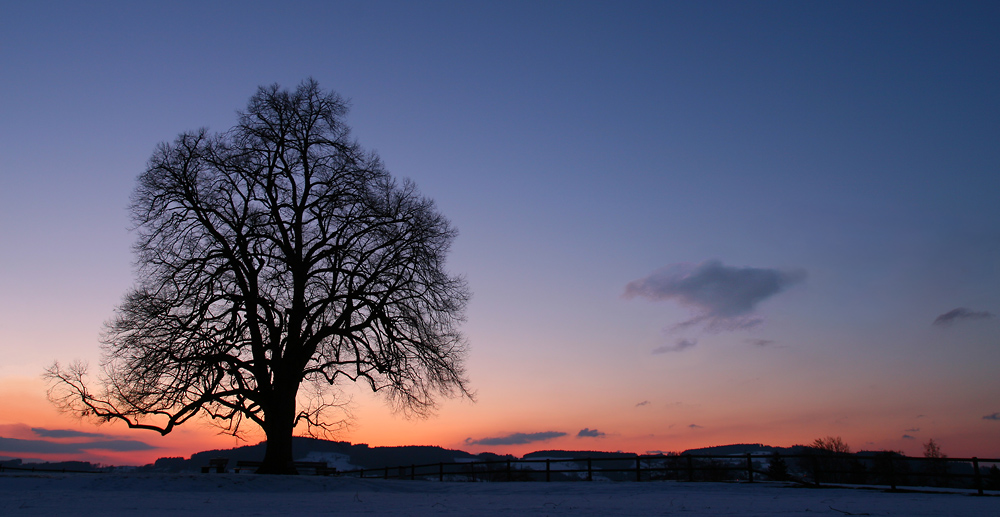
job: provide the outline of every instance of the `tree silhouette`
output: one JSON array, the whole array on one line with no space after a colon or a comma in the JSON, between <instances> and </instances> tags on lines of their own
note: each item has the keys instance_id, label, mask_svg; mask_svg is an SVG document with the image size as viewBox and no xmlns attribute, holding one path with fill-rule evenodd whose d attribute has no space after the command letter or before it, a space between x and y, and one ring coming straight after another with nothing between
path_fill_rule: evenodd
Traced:
<instances>
[{"instance_id":1,"label":"tree silhouette","mask_svg":"<svg viewBox=\"0 0 1000 517\"><path fill-rule=\"evenodd\" d=\"M785 481L789 479L788 467L786 462L781 456L778 451L773 451L772 455L771 455L766 473L768 477L775 481Z\"/></svg>"},{"instance_id":2,"label":"tree silhouette","mask_svg":"<svg viewBox=\"0 0 1000 517\"><path fill-rule=\"evenodd\" d=\"M830 482L859 482L864 476L864 466L855 458L851 457L851 450L841 437L828 436L824 438L817 438L806 450L808 457L808 464L807 468L812 470L814 479L818 483L821 476Z\"/></svg>"},{"instance_id":3,"label":"tree silhouette","mask_svg":"<svg viewBox=\"0 0 1000 517\"><path fill-rule=\"evenodd\" d=\"M844 442L840 436L835 437L831 436L826 436L828 437L815 439L811 446L813 448L837 454L850 454L852 449Z\"/></svg>"},{"instance_id":4,"label":"tree silhouette","mask_svg":"<svg viewBox=\"0 0 1000 517\"><path fill-rule=\"evenodd\" d=\"M947 484L947 474L948 470L947 455L942 453L939 445L931 438L924 446L924 451L923 456L928 460L925 466L927 472L931 477L931 483L937 486L943 486Z\"/></svg>"},{"instance_id":5,"label":"tree silhouette","mask_svg":"<svg viewBox=\"0 0 1000 517\"><path fill-rule=\"evenodd\" d=\"M924 446L924 450L923 457L930 459L943 459L948 457L942 453L939 445L931 438Z\"/></svg>"},{"instance_id":6,"label":"tree silhouette","mask_svg":"<svg viewBox=\"0 0 1000 517\"><path fill-rule=\"evenodd\" d=\"M464 280L444 272L445 257L456 232L429 199L421 197L412 183L394 181L375 153L364 151L351 137L343 119L348 105L335 93L322 91L311 78L289 92L276 85L259 88L232 129L212 136L205 129L181 134L172 144L159 144L139 180L130 206L138 237L135 247L139 277L106 327L101 374L92 392L82 363L48 367L49 398L62 409L104 421L121 420L133 428L150 429L165 434L199 414L209 416L234 435L247 419L260 426L268 439L261 473L292 473L292 428L303 422L309 432L323 432L342 423L330 418L337 382L364 381L395 408L422 416L434 408L436 394L470 396L462 370L466 344L458 328L469 295ZM297 403L306 391L314 396Z\"/></svg>"}]
</instances>

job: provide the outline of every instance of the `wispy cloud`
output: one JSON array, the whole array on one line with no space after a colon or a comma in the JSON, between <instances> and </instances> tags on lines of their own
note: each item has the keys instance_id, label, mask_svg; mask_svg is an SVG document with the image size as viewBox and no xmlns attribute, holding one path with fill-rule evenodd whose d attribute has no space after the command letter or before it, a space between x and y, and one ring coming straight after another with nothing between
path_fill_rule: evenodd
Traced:
<instances>
[{"instance_id":1,"label":"wispy cloud","mask_svg":"<svg viewBox=\"0 0 1000 517\"><path fill-rule=\"evenodd\" d=\"M652 351L653 354L662 354L672 352L679 352L696 346L697 340L680 339L674 345L665 345L657 348Z\"/></svg>"},{"instance_id":2,"label":"wispy cloud","mask_svg":"<svg viewBox=\"0 0 1000 517\"><path fill-rule=\"evenodd\" d=\"M776 343L776 341L767 339L747 339L744 341L756 347L767 347Z\"/></svg>"},{"instance_id":3,"label":"wispy cloud","mask_svg":"<svg viewBox=\"0 0 1000 517\"><path fill-rule=\"evenodd\" d=\"M715 260L694 264L674 264L656 271L646 277L633 281L626 285L624 294L626 298L641 297L653 300L674 300L695 310L696 316L675 326L681 328L703 324L708 331L732 331L752 328L762 323L762 319L753 314L759 303L804 280L807 273L801 269L790 270L727 266Z\"/></svg>"},{"instance_id":4,"label":"wispy cloud","mask_svg":"<svg viewBox=\"0 0 1000 517\"><path fill-rule=\"evenodd\" d=\"M1000 412L999 412L981 417L985 420L991 420L1000 421Z\"/></svg>"},{"instance_id":5,"label":"wispy cloud","mask_svg":"<svg viewBox=\"0 0 1000 517\"><path fill-rule=\"evenodd\" d=\"M583 428L577 435L578 438L589 437L602 437L606 434L595 429Z\"/></svg>"},{"instance_id":6,"label":"wispy cloud","mask_svg":"<svg viewBox=\"0 0 1000 517\"><path fill-rule=\"evenodd\" d=\"M651 402L648 400L643 400L635 405L635 407L640 407L649 405Z\"/></svg>"},{"instance_id":7,"label":"wispy cloud","mask_svg":"<svg viewBox=\"0 0 1000 517\"><path fill-rule=\"evenodd\" d=\"M915 438L916 437L906 434L905 433L902 437L903 439L914 440Z\"/></svg>"},{"instance_id":8,"label":"wispy cloud","mask_svg":"<svg viewBox=\"0 0 1000 517\"><path fill-rule=\"evenodd\" d=\"M691 429L702 429L705 427L695 424L691 424L687 426Z\"/></svg>"},{"instance_id":9,"label":"wispy cloud","mask_svg":"<svg viewBox=\"0 0 1000 517\"><path fill-rule=\"evenodd\" d=\"M565 436L568 434L564 432L547 431L549 432L525 433L514 433L500 437L493 437L474 440L470 437L465 440L465 443L469 445L485 445L489 446L508 445L519 445L548 440Z\"/></svg>"},{"instance_id":10,"label":"wispy cloud","mask_svg":"<svg viewBox=\"0 0 1000 517\"><path fill-rule=\"evenodd\" d=\"M0 451L11 453L52 453L73 454L93 450L124 452L142 451L156 449L157 447L142 442L131 440L109 440L73 443L54 442L45 440L30 440L0 437Z\"/></svg>"},{"instance_id":11,"label":"wispy cloud","mask_svg":"<svg viewBox=\"0 0 1000 517\"><path fill-rule=\"evenodd\" d=\"M964 307L960 307L940 315L934 320L933 325L940 326L950 326L962 320L975 320L990 319L994 317L992 313L984 311L975 311Z\"/></svg>"},{"instance_id":12,"label":"wispy cloud","mask_svg":"<svg viewBox=\"0 0 1000 517\"><path fill-rule=\"evenodd\" d=\"M106 439L115 437L99 433L91 433L73 430L69 430L57 429L53 430L33 427L31 431L37 435L46 438L99 438Z\"/></svg>"},{"instance_id":13,"label":"wispy cloud","mask_svg":"<svg viewBox=\"0 0 1000 517\"><path fill-rule=\"evenodd\" d=\"M920 428L912 428L904 431L904 432L908 433L913 432L919 432L920 430Z\"/></svg>"}]
</instances>

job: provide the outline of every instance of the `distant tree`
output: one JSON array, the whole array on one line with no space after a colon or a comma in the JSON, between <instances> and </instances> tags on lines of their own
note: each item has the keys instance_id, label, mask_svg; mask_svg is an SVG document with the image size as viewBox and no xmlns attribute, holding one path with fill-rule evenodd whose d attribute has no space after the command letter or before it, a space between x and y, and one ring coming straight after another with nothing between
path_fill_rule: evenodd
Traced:
<instances>
[{"instance_id":1,"label":"distant tree","mask_svg":"<svg viewBox=\"0 0 1000 517\"><path fill-rule=\"evenodd\" d=\"M788 467L785 461L777 451L774 451L770 457L768 467L766 472L767 476L776 481L784 481L789 479Z\"/></svg>"},{"instance_id":2,"label":"distant tree","mask_svg":"<svg viewBox=\"0 0 1000 517\"><path fill-rule=\"evenodd\" d=\"M942 453L940 448L938 444L931 438L924 446L924 450L923 457L931 459L941 459L948 457Z\"/></svg>"},{"instance_id":3,"label":"distant tree","mask_svg":"<svg viewBox=\"0 0 1000 517\"><path fill-rule=\"evenodd\" d=\"M167 433L198 415L207 415L234 435L246 419L262 427L268 441L260 473L292 473L292 430L301 422L309 433L335 429L340 422L329 417L338 403L332 387L343 380L364 381L372 390L385 393L391 406L411 414L425 415L435 406L435 394L469 394L462 370L466 342L458 330L469 294L463 279L445 273L444 263L456 230L411 183L394 181L375 153L364 151L350 136L344 120L348 105L336 93L322 91L312 78L290 92L275 85L258 89L232 130L211 136L205 129L181 134L172 144L160 144L151 158L132 197L131 210L136 230L137 286L129 291L106 328L101 373L95 387L87 380L85 364L53 365L47 371L50 399L61 408L102 421L121 420L131 427Z\"/></svg>"},{"instance_id":4,"label":"distant tree","mask_svg":"<svg viewBox=\"0 0 1000 517\"><path fill-rule=\"evenodd\" d=\"M816 439L811 445L813 448L839 454L850 454L851 452L850 448L847 444L843 442L842 438L838 436L837 437L827 436L828 437Z\"/></svg>"},{"instance_id":5,"label":"distant tree","mask_svg":"<svg viewBox=\"0 0 1000 517\"><path fill-rule=\"evenodd\" d=\"M947 484L947 476L948 466L946 460L947 456L941 452L939 445L931 438L924 446L924 458L928 459L925 470L931 475L931 484L941 486Z\"/></svg>"},{"instance_id":6,"label":"distant tree","mask_svg":"<svg viewBox=\"0 0 1000 517\"><path fill-rule=\"evenodd\" d=\"M993 490L1000 490L1000 468L998 468L996 464L993 464L988 471L987 477L986 488Z\"/></svg>"},{"instance_id":7,"label":"distant tree","mask_svg":"<svg viewBox=\"0 0 1000 517\"><path fill-rule=\"evenodd\" d=\"M900 451L883 450L875 453L872 457L872 465L871 472L873 476L872 482L879 484L890 485L894 485L905 484L909 482L910 463L905 461L906 455Z\"/></svg>"},{"instance_id":8,"label":"distant tree","mask_svg":"<svg viewBox=\"0 0 1000 517\"><path fill-rule=\"evenodd\" d=\"M823 479L828 482L852 482L864 476L864 466L850 456L852 449L839 437L826 436L828 437L816 439L807 450L807 455L809 455L807 471L812 471L815 480Z\"/></svg>"}]
</instances>

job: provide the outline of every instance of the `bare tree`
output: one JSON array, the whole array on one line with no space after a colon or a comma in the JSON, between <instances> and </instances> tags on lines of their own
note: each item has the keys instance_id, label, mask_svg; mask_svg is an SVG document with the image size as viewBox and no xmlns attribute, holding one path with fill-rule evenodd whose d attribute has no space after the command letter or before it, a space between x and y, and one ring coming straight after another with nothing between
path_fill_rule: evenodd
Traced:
<instances>
[{"instance_id":1,"label":"bare tree","mask_svg":"<svg viewBox=\"0 0 1000 517\"><path fill-rule=\"evenodd\" d=\"M844 442L840 436L835 437L831 436L826 436L828 437L816 439L810 446L814 448L838 454L850 454L852 449Z\"/></svg>"},{"instance_id":2,"label":"bare tree","mask_svg":"<svg viewBox=\"0 0 1000 517\"><path fill-rule=\"evenodd\" d=\"M924 446L924 452L923 457L930 459L943 459L948 457L942 453L939 445L931 438Z\"/></svg>"},{"instance_id":3,"label":"bare tree","mask_svg":"<svg viewBox=\"0 0 1000 517\"><path fill-rule=\"evenodd\" d=\"M806 452L809 459L809 466L813 471L814 480L818 483L821 476L831 482L860 482L864 475L864 467L857 459L850 456L851 450L841 437L828 436L824 438L818 438L810 446L815 453Z\"/></svg>"},{"instance_id":4,"label":"bare tree","mask_svg":"<svg viewBox=\"0 0 1000 517\"><path fill-rule=\"evenodd\" d=\"M931 475L931 484L938 486L947 486L947 481L948 467L947 456L941 450L939 445L931 438L924 446L924 451L923 455L927 460L925 467L926 472Z\"/></svg>"},{"instance_id":5,"label":"bare tree","mask_svg":"<svg viewBox=\"0 0 1000 517\"><path fill-rule=\"evenodd\" d=\"M105 421L120 420L133 427L166 433L200 414L219 420L226 431L236 435L246 419L262 427L268 441L261 473L292 473L292 429L300 423L323 430L338 423L329 419L330 396L341 379L364 383L384 394L396 409L422 415L434 408L436 394L470 396L463 373L465 342L458 329L469 295L463 279L444 272L445 257L456 232L428 198L421 197L412 183L394 181L377 156L352 141L343 119L348 105L335 93L325 92L310 78L291 92L276 85L259 88L231 130L211 136L206 130L181 134L172 144L159 144L138 182L130 207L139 238L135 246L139 278L106 326L101 373L93 391L80 362L64 367L55 362L47 371L50 399L62 409ZM319 396L307 404L296 404L304 384Z\"/></svg>"}]
</instances>

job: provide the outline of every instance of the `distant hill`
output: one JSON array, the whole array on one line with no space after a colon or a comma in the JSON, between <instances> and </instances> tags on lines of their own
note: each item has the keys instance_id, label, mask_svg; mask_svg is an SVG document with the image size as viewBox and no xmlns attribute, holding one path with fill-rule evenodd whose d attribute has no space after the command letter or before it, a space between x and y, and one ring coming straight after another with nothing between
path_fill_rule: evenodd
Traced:
<instances>
[{"instance_id":1,"label":"distant hill","mask_svg":"<svg viewBox=\"0 0 1000 517\"><path fill-rule=\"evenodd\" d=\"M427 464L443 462L470 461L478 457L468 452L432 446L372 447L365 444L355 444L296 436L293 440L293 456L296 460L323 461L342 470L362 468L367 469L374 469L414 464ZM229 449L219 449L200 452L192 455L190 459L178 458L161 458L151 465L141 467L142 470L162 471L166 472L197 471L208 465L211 458L228 458L230 468L234 467L237 461L262 461L265 450L265 442Z\"/></svg>"},{"instance_id":2,"label":"distant hill","mask_svg":"<svg viewBox=\"0 0 1000 517\"><path fill-rule=\"evenodd\" d=\"M488 452L476 455L464 451L447 449L436 446L413 446L371 447L366 444L355 444L304 437L294 437L293 442L293 455L296 460L323 461L339 470L378 469L389 467L470 461L492 461L516 458L511 455L500 455ZM138 468L142 470L167 472L198 471L213 458L229 458L229 469L234 468L237 461L259 461L263 459L266 443L261 443L229 449L217 449L195 453L188 459L176 457L158 459L155 463ZM687 450L685 454L727 455L766 454L775 451L790 453L799 452L803 447L782 448L758 444L733 444ZM636 453L589 451L542 450L526 454L523 459L533 459L634 458Z\"/></svg>"},{"instance_id":3,"label":"distant hill","mask_svg":"<svg viewBox=\"0 0 1000 517\"><path fill-rule=\"evenodd\" d=\"M15 458L0 461L0 467L18 470L29 470L33 469L41 471L91 472L96 472L107 468L89 462L79 461L50 462L34 459L25 461Z\"/></svg>"},{"instance_id":4,"label":"distant hill","mask_svg":"<svg viewBox=\"0 0 1000 517\"><path fill-rule=\"evenodd\" d=\"M734 455L770 453L775 451L782 452L789 452L791 448L776 447L758 444L735 444L716 446L687 450L682 453L686 454L723 455Z\"/></svg>"},{"instance_id":5,"label":"distant hill","mask_svg":"<svg viewBox=\"0 0 1000 517\"><path fill-rule=\"evenodd\" d=\"M637 455L635 453L613 452L585 451L544 450L546 451L537 451L523 455L523 459L533 459L558 458L575 459L598 458L633 458Z\"/></svg>"}]
</instances>

